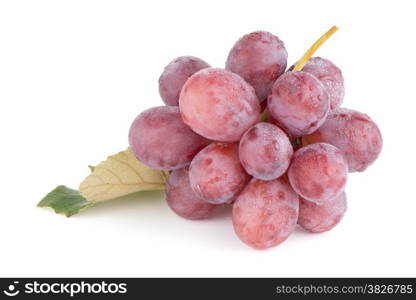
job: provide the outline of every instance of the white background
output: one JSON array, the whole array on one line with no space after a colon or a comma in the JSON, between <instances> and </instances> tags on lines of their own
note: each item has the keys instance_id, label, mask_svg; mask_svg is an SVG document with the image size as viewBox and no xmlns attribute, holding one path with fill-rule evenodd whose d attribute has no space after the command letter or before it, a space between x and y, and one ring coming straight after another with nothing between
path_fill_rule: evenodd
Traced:
<instances>
[{"instance_id":1,"label":"white background","mask_svg":"<svg viewBox=\"0 0 416 300\"><path fill-rule=\"evenodd\" d=\"M414 1L184 1L14 1L0 1L0 177L0 276L416 276L416 234L415 157L416 61ZM36 207L39 200L57 185L63 184L75 188L89 172L87 165L94 164L127 147L127 132L134 117L144 109L162 104L158 92L158 77L167 63L178 55L194 55L202 58L214 66L223 67L228 51L237 39L244 34L259 29L271 31L285 42L292 65L312 43L334 23L341 28L319 51L318 55L332 59L343 71L347 88L344 106L366 112L378 123L384 138L384 147L379 160L364 173L351 174L347 187L349 209L342 223L330 232L322 234L308 234L298 229L284 244L266 251L256 251L241 243L233 232L228 211L224 211L212 220L195 222L181 219L169 210L161 193L146 193L137 199L128 198L101 204L70 218Z\"/></svg>"}]
</instances>

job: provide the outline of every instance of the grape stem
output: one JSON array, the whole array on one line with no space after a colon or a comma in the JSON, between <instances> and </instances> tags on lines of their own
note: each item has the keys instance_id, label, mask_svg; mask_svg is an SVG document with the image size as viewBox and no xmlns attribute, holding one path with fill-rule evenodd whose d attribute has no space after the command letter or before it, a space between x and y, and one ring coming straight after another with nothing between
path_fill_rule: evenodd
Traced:
<instances>
[{"instance_id":1,"label":"grape stem","mask_svg":"<svg viewBox=\"0 0 416 300\"><path fill-rule=\"evenodd\" d=\"M318 39L306 52L302 57L296 64L293 70L296 71L300 71L311 57L320 47L324 42L328 39L338 30L338 26L332 26L329 30Z\"/></svg>"},{"instance_id":2,"label":"grape stem","mask_svg":"<svg viewBox=\"0 0 416 300\"><path fill-rule=\"evenodd\" d=\"M267 109L265 109L261 114L260 118L260 122L267 122L269 118L269 115Z\"/></svg>"}]
</instances>

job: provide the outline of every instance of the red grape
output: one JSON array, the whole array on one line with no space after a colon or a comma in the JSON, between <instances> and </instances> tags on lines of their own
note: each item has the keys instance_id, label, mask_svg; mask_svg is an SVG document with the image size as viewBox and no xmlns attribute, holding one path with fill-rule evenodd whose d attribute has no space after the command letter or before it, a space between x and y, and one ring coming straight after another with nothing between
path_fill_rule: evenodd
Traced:
<instances>
[{"instance_id":1,"label":"red grape","mask_svg":"<svg viewBox=\"0 0 416 300\"><path fill-rule=\"evenodd\" d=\"M275 246L286 240L295 228L298 217L299 197L292 189L283 176L277 179L268 181L263 181L253 178L239 195L233 205L232 218L235 232L242 241L255 248L262 249Z\"/></svg>"},{"instance_id":2,"label":"red grape","mask_svg":"<svg viewBox=\"0 0 416 300\"><path fill-rule=\"evenodd\" d=\"M135 119L130 128L129 135L129 143L133 152L138 159L147 165L155 169L164 170L180 168L189 165L196 153L210 143L210 141L193 132L190 128L183 123L178 107L170 106L162 106L148 109L143 112Z\"/></svg>"},{"instance_id":3,"label":"red grape","mask_svg":"<svg viewBox=\"0 0 416 300\"><path fill-rule=\"evenodd\" d=\"M181 56L170 62L165 68L162 74L159 79L159 92L163 101L167 105L178 106L180 92L184 84L189 77L198 71L202 69L210 67L206 62L198 58L190 56Z\"/></svg>"},{"instance_id":4,"label":"red grape","mask_svg":"<svg viewBox=\"0 0 416 300\"><path fill-rule=\"evenodd\" d=\"M260 117L260 107L259 102L252 87L239 76L228 71L220 69L207 68L202 70L191 76L185 84L180 95L179 105L183 120L188 125L197 133L209 139L220 141L238 141L244 132L258 121Z\"/></svg>"},{"instance_id":5,"label":"red grape","mask_svg":"<svg viewBox=\"0 0 416 300\"><path fill-rule=\"evenodd\" d=\"M329 96L330 102L330 109L333 110L339 107L343 100L345 92L344 85L344 81L341 70L334 64L330 61L324 58L318 57L314 57L309 59L305 66L302 69L302 71L307 72L313 75L319 79L324 85Z\"/></svg>"},{"instance_id":6,"label":"red grape","mask_svg":"<svg viewBox=\"0 0 416 300\"><path fill-rule=\"evenodd\" d=\"M169 206L175 213L184 218L189 219L201 219L208 218L218 206L204 201L194 192L190 186L188 168L175 169L170 175L166 187L166 199Z\"/></svg>"},{"instance_id":7,"label":"red grape","mask_svg":"<svg viewBox=\"0 0 416 300\"><path fill-rule=\"evenodd\" d=\"M229 53L226 63L226 69L238 74L253 86L260 101L265 100L273 84L276 80L284 71L287 65L287 52L283 42L276 36L268 32L258 31L246 35L237 41Z\"/></svg>"},{"instance_id":8,"label":"red grape","mask_svg":"<svg viewBox=\"0 0 416 300\"><path fill-rule=\"evenodd\" d=\"M341 151L334 146L324 143L315 143L297 150L293 156L292 162L289 168L288 173L289 180L294 190L302 197L321 206L331 199L337 197L344 189L346 183L348 172L348 165Z\"/></svg>"},{"instance_id":9,"label":"red grape","mask_svg":"<svg viewBox=\"0 0 416 300\"><path fill-rule=\"evenodd\" d=\"M199 152L194 158L190 166L189 176L191 186L196 193L209 203L218 204L227 202L233 199L242 189L250 178L241 165L238 156L238 144L234 143L217 143L211 144Z\"/></svg>"},{"instance_id":10,"label":"red grape","mask_svg":"<svg viewBox=\"0 0 416 300\"><path fill-rule=\"evenodd\" d=\"M329 110L329 98L324 86L316 77L308 73L301 71L292 71L286 73L279 77L277 81L273 85L271 93L268 98L268 110L270 114L277 123L281 127L290 135L294 137L305 135L314 132L324 122Z\"/></svg>"},{"instance_id":11,"label":"red grape","mask_svg":"<svg viewBox=\"0 0 416 300\"><path fill-rule=\"evenodd\" d=\"M273 124L261 122L248 129L241 139L239 147L239 157L241 162L247 173L259 179L266 180L274 179L280 177L288 168L293 152L292 146L286 134L279 128Z\"/></svg>"},{"instance_id":12,"label":"red grape","mask_svg":"<svg viewBox=\"0 0 416 300\"><path fill-rule=\"evenodd\" d=\"M357 171L362 172L377 159L381 151L383 142L381 134L377 124L366 115L357 111L345 109L339 109L329 114L323 125L314 133L308 136L302 138L304 144L309 144L317 142L323 142L331 144L339 148L344 154L349 166L349 171L353 172Z\"/></svg>"},{"instance_id":13,"label":"red grape","mask_svg":"<svg viewBox=\"0 0 416 300\"><path fill-rule=\"evenodd\" d=\"M299 208L299 214L298 223L301 227L310 232L317 233L331 230L334 227L340 222L344 215L347 208L346 194L343 191L340 195L320 206L319 206L312 202L308 201L304 199L300 199Z\"/></svg>"}]
</instances>

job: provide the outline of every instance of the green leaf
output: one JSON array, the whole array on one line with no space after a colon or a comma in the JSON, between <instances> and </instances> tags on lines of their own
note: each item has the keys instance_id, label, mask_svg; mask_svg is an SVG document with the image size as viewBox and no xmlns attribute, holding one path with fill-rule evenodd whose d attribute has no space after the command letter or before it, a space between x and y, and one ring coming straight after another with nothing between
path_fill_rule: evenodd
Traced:
<instances>
[{"instance_id":1,"label":"green leaf","mask_svg":"<svg viewBox=\"0 0 416 300\"><path fill-rule=\"evenodd\" d=\"M81 195L78 190L71 189L65 186L61 185L53 190L49 193L38 203L38 207L49 207L53 209L56 213L63 214L69 217L77 213L81 210L91 206L95 203L88 200Z\"/></svg>"},{"instance_id":2,"label":"green leaf","mask_svg":"<svg viewBox=\"0 0 416 300\"><path fill-rule=\"evenodd\" d=\"M88 167L92 173L93 171L94 173L94 171L96 167L95 166L89 165Z\"/></svg>"}]
</instances>

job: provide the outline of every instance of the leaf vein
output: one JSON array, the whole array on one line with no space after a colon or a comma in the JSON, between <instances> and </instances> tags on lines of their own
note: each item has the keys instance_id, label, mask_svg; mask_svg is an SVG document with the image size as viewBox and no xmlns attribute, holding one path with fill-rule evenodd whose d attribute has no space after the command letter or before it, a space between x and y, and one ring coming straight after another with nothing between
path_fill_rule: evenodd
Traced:
<instances>
[{"instance_id":1,"label":"leaf vein","mask_svg":"<svg viewBox=\"0 0 416 300\"><path fill-rule=\"evenodd\" d=\"M102 169L108 172L114 176L120 183L123 183L123 180L112 170L104 165L99 165L95 168L98 169ZM97 175L100 173L96 173L95 176L99 178L101 178ZM110 184L112 183L108 183L106 184Z\"/></svg>"},{"instance_id":2,"label":"leaf vein","mask_svg":"<svg viewBox=\"0 0 416 300\"><path fill-rule=\"evenodd\" d=\"M134 168L127 162L119 160L114 157L109 157L109 159L112 159L117 162L126 166L134 172L143 183L144 181L144 179L138 171Z\"/></svg>"}]
</instances>

